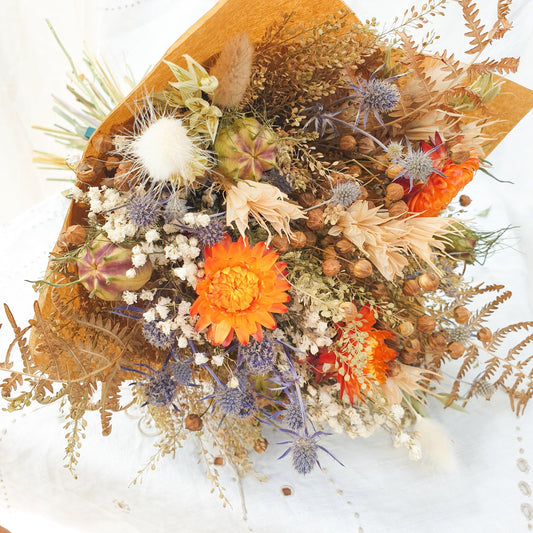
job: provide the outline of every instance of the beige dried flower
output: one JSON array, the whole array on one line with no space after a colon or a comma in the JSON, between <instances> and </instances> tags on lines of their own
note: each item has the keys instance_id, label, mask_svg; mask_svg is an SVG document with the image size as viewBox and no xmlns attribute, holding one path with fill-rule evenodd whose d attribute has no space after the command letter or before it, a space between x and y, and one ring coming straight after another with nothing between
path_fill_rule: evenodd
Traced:
<instances>
[{"instance_id":1,"label":"beige dried flower","mask_svg":"<svg viewBox=\"0 0 533 533\"><path fill-rule=\"evenodd\" d=\"M234 107L239 105L243 99L250 81L252 71L253 49L253 45L246 34L242 33L231 38L226 42L215 64L211 70L210 75L215 76L219 83L213 97L213 103L221 107L228 108Z\"/></svg>"},{"instance_id":2,"label":"beige dried flower","mask_svg":"<svg viewBox=\"0 0 533 533\"><path fill-rule=\"evenodd\" d=\"M248 219L250 215L271 235L267 222L272 226L277 233L289 235L292 233L289 226L290 221L306 217L299 206L288 201L287 195L271 184L244 180L228 188L226 192L226 223L229 227L234 221L240 233L244 236L248 225Z\"/></svg>"}]
</instances>

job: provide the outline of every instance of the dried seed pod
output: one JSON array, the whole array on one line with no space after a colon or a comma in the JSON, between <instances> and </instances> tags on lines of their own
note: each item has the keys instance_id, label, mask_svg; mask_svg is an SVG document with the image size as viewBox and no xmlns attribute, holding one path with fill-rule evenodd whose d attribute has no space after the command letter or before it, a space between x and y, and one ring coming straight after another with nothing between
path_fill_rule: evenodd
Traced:
<instances>
[{"instance_id":1,"label":"dried seed pod","mask_svg":"<svg viewBox=\"0 0 533 533\"><path fill-rule=\"evenodd\" d=\"M492 333L490 329L485 327L482 327L477 333L477 337L481 342L485 343L489 342L492 338Z\"/></svg>"},{"instance_id":2,"label":"dried seed pod","mask_svg":"<svg viewBox=\"0 0 533 533\"><path fill-rule=\"evenodd\" d=\"M431 292L436 291L440 284L440 280L438 276L432 271L428 271L420 275L417 279L418 283L421 289L427 292Z\"/></svg>"},{"instance_id":3,"label":"dried seed pod","mask_svg":"<svg viewBox=\"0 0 533 533\"><path fill-rule=\"evenodd\" d=\"M403 287L403 291L404 295L413 297L414 296L418 295L420 291L420 287L417 280L415 279L410 279L405 281Z\"/></svg>"},{"instance_id":4,"label":"dried seed pod","mask_svg":"<svg viewBox=\"0 0 533 533\"><path fill-rule=\"evenodd\" d=\"M407 352L412 352L419 353L421 348L421 345L420 341L416 338L412 338L410 339L409 339L405 342L404 347Z\"/></svg>"},{"instance_id":5,"label":"dried seed pod","mask_svg":"<svg viewBox=\"0 0 533 533\"><path fill-rule=\"evenodd\" d=\"M405 168L401 165L397 164L390 166L386 171L386 175L391 179L393 179ZM402 189L402 196L399 198L403 197L403 186ZM401 187L399 184L390 184L393 185L397 185Z\"/></svg>"},{"instance_id":6,"label":"dried seed pod","mask_svg":"<svg viewBox=\"0 0 533 533\"><path fill-rule=\"evenodd\" d=\"M446 348L448 343L446 337L442 332L434 332L429 335L428 339L428 343L431 348L436 351L444 351Z\"/></svg>"},{"instance_id":7,"label":"dried seed pod","mask_svg":"<svg viewBox=\"0 0 533 533\"><path fill-rule=\"evenodd\" d=\"M218 456L214 458L214 465L219 466L220 466L224 465L224 458L222 456Z\"/></svg>"},{"instance_id":8,"label":"dried seed pod","mask_svg":"<svg viewBox=\"0 0 533 533\"><path fill-rule=\"evenodd\" d=\"M320 239L320 246L324 248L335 245L337 239L331 235L327 235Z\"/></svg>"},{"instance_id":9,"label":"dried seed pod","mask_svg":"<svg viewBox=\"0 0 533 533\"><path fill-rule=\"evenodd\" d=\"M466 349L464 345L458 341L454 341L448 345L447 350L448 353L452 359L459 359L464 354Z\"/></svg>"},{"instance_id":10,"label":"dried seed pod","mask_svg":"<svg viewBox=\"0 0 533 533\"><path fill-rule=\"evenodd\" d=\"M450 155L453 163L460 165L466 162L471 156L470 150L461 144L456 144L450 151Z\"/></svg>"},{"instance_id":11,"label":"dried seed pod","mask_svg":"<svg viewBox=\"0 0 533 533\"><path fill-rule=\"evenodd\" d=\"M369 195L368 191L364 186L360 185L359 190L359 199L361 200L365 200L367 199Z\"/></svg>"},{"instance_id":12,"label":"dried seed pod","mask_svg":"<svg viewBox=\"0 0 533 533\"><path fill-rule=\"evenodd\" d=\"M336 249L332 246L328 246L323 250L322 255L324 260L332 259L336 259L337 258L337 254Z\"/></svg>"},{"instance_id":13,"label":"dried seed pod","mask_svg":"<svg viewBox=\"0 0 533 533\"><path fill-rule=\"evenodd\" d=\"M407 321L403 321L399 326L399 330L401 335L407 337L411 335L415 330L414 326L411 322Z\"/></svg>"},{"instance_id":14,"label":"dried seed pod","mask_svg":"<svg viewBox=\"0 0 533 533\"><path fill-rule=\"evenodd\" d=\"M372 153L376 150L376 146L374 142L370 139L366 137L362 137L364 138L359 139L357 144L357 148L360 153L366 155L368 155Z\"/></svg>"},{"instance_id":15,"label":"dried seed pod","mask_svg":"<svg viewBox=\"0 0 533 533\"><path fill-rule=\"evenodd\" d=\"M114 147L111 137L102 133L99 133L90 137L90 143L94 148L99 157L103 159L105 155L112 151Z\"/></svg>"},{"instance_id":16,"label":"dried seed pod","mask_svg":"<svg viewBox=\"0 0 533 533\"><path fill-rule=\"evenodd\" d=\"M77 179L81 182L89 184L94 184L100 181L106 177L105 172L105 168L103 163L97 159L93 157L88 157L79 164L76 170Z\"/></svg>"},{"instance_id":17,"label":"dried seed pod","mask_svg":"<svg viewBox=\"0 0 533 533\"><path fill-rule=\"evenodd\" d=\"M336 259L328 259L323 262L322 266L322 270L324 275L330 277L337 275L340 272L342 264Z\"/></svg>"},{"instance_id":18,"label":"dried seed pod","mask_svg":"<svg viewBox=\"0 0 533 533\"><path fill-rule=\"evenodd\" d=\"M461 206L466 207L470 205L472 200L471 199L469 196L465 195L461 195L459 199L459 202Z\"/></svg>"},{"instance_id":19,"label":"dried seed pod","mask_svg":"<svg viewBox=\"0 0 533 533\"><path fill-rule=\"evenodd\" d=\"M388 212L391 217L394 217L401 218L408 214L409 210L408 205L402 200L395 202L389 207Z\"/></svg>"},{"instance_id":20,"label":"dried seed pod","mask_svg":"<svg viewBox=\"0 0 533 533\"><path fill-rule=\"evenodd\" d=\"M432 317L428 315L423 315L418 318L417 325L417 329L422 332L428 334L434 331L436 326L436 320Z\"/></svg>"},{"instance_id":21,"label":"dried seed pod","mask_svg":"<svg viewBox=\"0 0 533 533\"><path fill-rule=\"evenodd\" d=\"M355 250L355 246L352 242L345 238L341 238L341 239L335 243L335 248L341 255L345 255L345 256L350 254Z\"/></svg>"},{"instance_id":22,"label":"dried seed pod","mask_svg":"<svg viewBox=\"0 0 533 533\"><path fill-rule=\"evenodd\" d=\"M351 302L344 302L340 305L340 309L342 313L343 313L345 317L345 321L349 321L354 319L358 313L357 307Z\"/></svg>"},{"instance_id":23,"label":"dried seed pod","mask_svg":"<svg viewBox=\"0 0 533 533\"><path fill-rule=\"evenodd\" d=\"M349 152L355 150L357 145L356 139L351 135L345 135L340 138L339 142L339 146L340 150Z\"/></svg>"},{"instance_id":24,"label":"dried seed pod","mask_svg":"<svg viewBox=\"0 0 533 533\"><path fill-rule=\"evenodd\" d=\"M61 233L58 239L58 245L62 250L66 250L74 248L80 246L86 242L87 237L87 233L84 227L80 225L71 225L64 231L66 232Z\"/></svg>"},{"instance_id":25,"label":"dried seed pod","mask_svg":"<svg viewBox=\"0 0 533 533\"><path fill-rule=\"evenodd\" d=\"M347 171L347 173L354 177L359 177L361 174L361 168L359 165L355 164L353 165L348 166Z\"/></svg>"},{"instance_id":26,"label":"dried seed pod","mask_svg":"<svg viewBox=\"0 0 533 533\"><path fill-rule=\"evenodd\" d=\"M394 202L398 201L402 199L404 195L404 188L400 184L396 183L390 183L386 188L386 198L391 201Z\"/></svg>"},{"instance_id":27,"label":"dried seed pod","mask_svg":"<svg viewBox=\"0 0 533 533\"><path fill-rule=\"evenodd\" d=\"M302 192L298 197L298 201L301 206L305 208L309 208L315 204L316 200L315 196L311 193L307 192Z\"/></svg>"},{"instance_id":28,"label":"dried seed pod","mask_svg":"<svg viewBox=\"0 0 533 533\"><path fill-rule=\"evenodd\" d=\"M290 243L293 248L304 248L306 245L306 239L305 234L301 231L294 231L290 237Z\"/></svg>"},{"instance_id":29,"label":"dried seed pod","mask_svg":"<svg viewBox=\"0 0 533 533\"><path fill-rule=\"evenodd\" d=\"M401 367L399 363L395 360L393 360L388 363L386 372L388 377L394 377L398 375L401 371Z\"/></svg>"},{"instance_id":30,"label":"dried seed pod","mask_svg":"<svg viewBox=\"0 0 533 533\"><path fill-rule=\"evenodd\" d=\"M254 446L253 444L254 449L257 453L261 453L265 452L268 446L268 442L265 438L261 437L258 437L254 442Z\"/></svg>"},{"instance_id":31,"label":"dried seed pod","mask_svg":"<svg viewBox=\"0 0 533 533\"><path fill-rule=\"evenodd\" d=\"M284 235L277 235L272 238L271 243L271 247L275 249L278 253L286 253L290 248L290 243L288 238Z\"/></svg>"},{"instance_id":32,"label":"dried seed pod","mask_svg":"<svg viewBox=\"0 0 533 533\"><path fill-rule=\"evenodd\" d=\"M350 268L350 273L355 277L363 279L368 277L372 275L373 271L373 267L371 262L365 259L360 259Z\"/></svg>"},{"instance_id":33,"label":"dried seed pod","mask_svg":"<svg viewBox=\"0 0 533 533\"><path fill-rule=\"evenodd\" d=\"M467 324L471 316L471 314L468 310L468 309L463 306L459 306L454 309L453 314L455 321L459 324Z\"/></svg>"},{"instance_id":34,"label":"dried seed pod","mask_svg":"<svg viewBox=\"0 0 533 533\"><path fill-rule=\"evenodd\" d=\"M287 486L283 486L285 487L282 487L281 491L284 496L291 496L293 492L292 488Z\"/></svg>"},{"instance_id":35,"label":"dried seed pod","mask_svg":"<svg viewBox=\"0 0 533 533\"><path fill-rule=\"evenodd\" d=\"M197 431L201 430L203 426L203 422L200 416L196 414L189 414L185 419L184 424L186 429L190 431Z\"/></svg>"},{"instance_id":36,"label":"dried seed pod","mask_svg":"<svg viewBox=\"0 0 533 533\"><path fill-rule=\"evenodd\" d=\"M407 365L412 365L418 363L418 357L415 352L402 351L400 354L399 358L401 362Z\"/></svg>"},{"instance_id":37,"label":"dried seed pod","mask_svg":"<svg viewBox=\"0 0 533 533\"><path fill-rule=\"evenodd\" d=\"M117 156L110 156L106 158L104 165L106 170L108 174L113 172L117 170L118 165L119 166L121 159Z\"/></svg>"},{"instance_id":38,"label":"dried seed pod","mask_svg":"<svg viewBox=\"0 0 533 533\"><path fill-rule=\"evenodd\" d=\"M386 285L382 282L380 282L375 284L371 291L373 295L374 296L378 298L383 298L387 296L387 290Z\"/></svg>"},{"instance_id":39,"label":"dried seed pod","mask_svg":"<svg viewBox=\"0 0 533 533\"><path fill-rule=\"evenodd\" d=\"M306 247L315 247L317 242L317 234L311 231L304 231L304 234L306 238Z\"/></svg>"},{"instance_id":40,"label":"dried seed pod","mask_svg":"<svg viewBox=\"0 0 533 533\"><path fill-rule=\"evenodd\" d=\"M316 208L308 212L308 217L306 221L306 225L310 230L317 231L321 230L324 226L324 211L320 208Z\"/></svg>"}]
</instances>

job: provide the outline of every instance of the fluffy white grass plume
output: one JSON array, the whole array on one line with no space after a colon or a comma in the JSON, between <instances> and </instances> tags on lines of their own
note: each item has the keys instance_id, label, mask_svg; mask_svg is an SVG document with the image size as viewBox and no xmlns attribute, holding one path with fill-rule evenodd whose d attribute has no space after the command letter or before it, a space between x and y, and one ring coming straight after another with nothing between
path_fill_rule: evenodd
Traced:
<instances>
[{"instance_id":1,"label":"fluffy white grass plume","mask_svg":"<svg viewBox=\"0 0 533 533\"><path fill-rule=\"evenodd\" d=\"M253 45L246 34L242 33L231 38L226 42L215 64L211 70L210 75L215 76L218 80L219 84L214 94L213 103L221 107L229 108L237 106L241 103L249 84L252 71L253 49Z\"/></svg>"},{"instance_id":2,"label":"fluffy white grass plume","mask_svg":"<svg viewBox=\"0 0 533 533\"><path fill-rule=\"evenodd\" d=\"M415 427L415 431L421 444L422 451L427 462L432 466L449 473L458 471L458 463L454 448L453 443L446 433L443 426L438 422L430 418L418 416Z\"/></svg>"},{"instance_id":3,"label":"fluffy white grass plume","mask_svg":"<svg viewBox=\"0 0 533 533\"><path fill-rule=\"evenodd\" d=\"M159 113L150 105L143 112L140 119L136 123L132 134L118 139L117 152L127 161L132 162L131 173L132 181L135 181L157 193L167 187L176 190L180 188L189 186L210 167L212 158L209 152L202 147L206 144L200 135L191 133L182 119L174 113L168 112Z\"/></svg>"}]
</instances>

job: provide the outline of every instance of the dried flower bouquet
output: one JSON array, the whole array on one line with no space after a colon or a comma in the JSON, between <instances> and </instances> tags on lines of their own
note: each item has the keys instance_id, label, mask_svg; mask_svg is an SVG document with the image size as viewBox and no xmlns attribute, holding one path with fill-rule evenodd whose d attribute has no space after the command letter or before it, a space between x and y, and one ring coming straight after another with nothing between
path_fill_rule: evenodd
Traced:
<instances>
[{"instance_id":1,"label":"dried flower bouquet","mask_svg":"<svg viewBox=\"0 0 533 533\"><path fill-rule=\"evenodd\" d=\"M20 329L7 308L16 338L1 367L10 374L2 383L2 395L10 409L60 400L67 405L67 464L74 470L88 410L100 411L103 435L110 434L112 415L128 406L129 396L150 413L162 436L152 461L174 452L190 432L219 445L227 461L243 474L252 467L253 455L267 449L262 430L267 424L282 431L280 458L288 456L298 473L307 474L326 456L327 433L343 432L352 437L366 436L383 426L414 460L422 456L416 431L425 425L427 397L435 397L446 406L462 407L476 394L488 398L497 390L506 391L516 414L522 413L533 393L531 358L520 357L532 339L533 322L521 322L492 331L485 326L488 317L511 296L502 286L466 283L463 267L484 258L499 235L475 232L460 213L471 201L459 192L481 170L487 170L486 153L531 108L531 91L497 77L517 69L516 58L480 59L493 42L508 34L510 1L498 1L496 23L483 27L473 0L461 0L471 61L465 65L447 51L428 57L407 33L445 10L444 0L432 0L419 12L411 10L385 35L372 23L362 24L339 2L260 2L254 14L238 17L244 0L224 1L186 34L123 102L110 74L91 58L96 86L77 76L74 92L98 127L86 129L77 114L67 139L86 150L75 168L77 184L70 192L72 205L54 251L30 327ZM501 351L502 340L516 333L521 337L511 350ZM119 104L106 118L100 102ZM490 294L495 298L478 308L475 297ZM500 115L520 95L507 122ZM10 360L17 344L22 365ZM228 22L224 32L217 30L221 19Z\"/></svg>"}]
</instances>

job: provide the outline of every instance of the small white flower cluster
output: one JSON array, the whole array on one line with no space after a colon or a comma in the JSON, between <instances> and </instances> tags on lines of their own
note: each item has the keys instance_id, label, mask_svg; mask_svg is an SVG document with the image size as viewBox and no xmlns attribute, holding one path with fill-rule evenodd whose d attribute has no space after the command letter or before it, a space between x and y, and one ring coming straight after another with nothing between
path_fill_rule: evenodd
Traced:
<instances>
[{"instance_id":1,"label":"small white flower cluster","mask_svg":"<svg viewBox=\"0 0 533 533\"><path fill-rule=\"evenodd\" d=\"M184 300L180 302L177 306L173 306L171 298L165 297L159 297L155 303L147 311L143 313L143 319L147 322L152 322L157 321L156 327L162 331L165 335L169 335L173 332L176 332L178 347L182 349L187 347L188 343L188 339L193 339L198 340L198 335L195 331L190 314L191 303ZM143 291L142 292L147 293L150 291Z\"/></svg>"},{"instance_id":2,"label":"small white flower cluster","mask_svg":"<svg viewBox=\"0 0 533 533\"><path fill-rule=\"evenodd\" d=\"M171 243L164 247L165 258L171 262L183 261L182 265L173 269L173 273L180 279L189 283L195 289L198 278L203 276L202 263L197 264L194 260L200 256L201 252L197 239L193 237L189 238L182 234L178 234Z\"/></svg>"},{"instance_id":3,"label":"small white flower cluster","mask_svg":"<svg viewBox=\"0 0 533 533\"><path fill-rule=\"evenodd\" d=\"M106 235L108 239L116 244L121 244L125 239L133 237L136 233L136 227L127 215L127 210L123 207L124 201L123 195L118 190L104 186L100 187L90 187L86 194L75 187L72 191L72 196L75 201L86 201L89 205L89 219L94 221L100 213L105 219L102 229Z\"/></svg>"},{"instance_id":4,"label":"small white flower cluster","mask_svg":"<svg viewBox=\"0 0 533 533\"><path fill-rule=\"evenodd\" d=\"M326 321L322 320L318 310L312 303L309 308L305 308L299 303L294 303L291 307L291 312L299 312L301 317L301 330L293 333L292 338L293 343L301 350L305 352L309 351L312 354L317 354L320 348L330 346L335 333L328 325Z\"/></svg>"},{"instance_id":5,"label":"small white flower cluster","mask_svg":"<svg viewBox=\"0 0 533 533\"><path fill-rule=\"evenodd\" d=\"M383 415L372 413L365 404L358 405L354 407L350 405L343 405L337 400L339 385L321 385L318 390L313 387L308 387L308 391L309 395L306 399L309 414L314 421L324 421L337 433L345 433L352 438L360 436L366 438L370 436L380 427L385 423L386 419Z\"/></svg>"},{"instance_id":6,"label":"small white flower cluster","mask_svg":"<svg viewBox=\"0 0 533 533\"><path fill-rule=\"evenodd\" d=\"M394 438L393 443L394 447L406 446L408 450L409 459L416 461L420 460L422 457L422 451L418 440L413 436L403 430L399 430L396 434Z\"/></svg>"}]
</instances>

